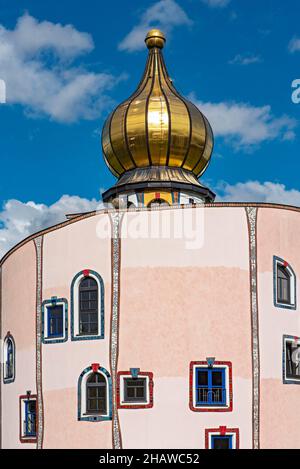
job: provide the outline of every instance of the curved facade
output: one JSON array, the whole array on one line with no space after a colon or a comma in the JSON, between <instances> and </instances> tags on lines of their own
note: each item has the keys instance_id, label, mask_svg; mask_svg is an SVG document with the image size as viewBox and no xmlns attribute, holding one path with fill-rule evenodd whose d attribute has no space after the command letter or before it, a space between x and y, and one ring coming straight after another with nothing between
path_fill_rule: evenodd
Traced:
<instances>
[{"instance_id":1,"label":"curved facade","mask_svg":"<svg viewBox=\"0 0 300 469\"><path fill-rule=\"evenodd\" d=\"M300 448L299 416L296 411L300 393L296 354L299 345L300 325L298 289L300 210L292 207L261 204L216 204L210 205L192 205L95 212L77 217L30 237L8 253L1 262L1 338L13 337L14 347L13 362L4 346L1 382L2 448L208 448L222 446L237 448ZM13 379L7 379L13 365ZM184 232L175 231L180 225Z\"/></svg>"}]
</instances>

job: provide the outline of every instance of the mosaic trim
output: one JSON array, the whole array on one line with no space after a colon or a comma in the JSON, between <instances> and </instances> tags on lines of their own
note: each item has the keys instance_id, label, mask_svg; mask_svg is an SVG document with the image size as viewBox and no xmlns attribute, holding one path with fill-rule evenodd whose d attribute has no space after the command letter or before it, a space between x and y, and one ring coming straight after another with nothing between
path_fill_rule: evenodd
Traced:
<instances>
[{"instance_id":1,"label":"mosaic trim","mask_svg":"<svg viewBox=\"0 0 300 469\"><path fill-rule=\"evenodd\" d=\"M300 338L294 336L288 335L283 335L283 341L282 370L282 376L283 384L293 384L300 385L300 375L298 380L296 379L290 378L286 378L286 345L285 347L286 342L294 342L296 341L300 346Z\"/></svg>"},{"instance_id":2,"label":"mosaic trim","mask_svg":"<svg viewBox=\"0 0 300 469\"><path fill-rule=\"evenodd\" d=\"M138 372L138 376L136 377L148 377L149 381L148 385L149 387L148 391L149 395L149 403L144 403L146 404L141 403L135 404L137 403L121 403L120 387L121 383L121 376L128 376L132 377L132 372L130 371L119 371L117 375L117 405L119 409L143 409L152 408L153 406L153 389L154 385L153 380L153 373L151 372Z\"/></svg>"},{"instance_id":3,"label":"mosaic trim","mask_svg":"<svg viewBox=\"0 0 300 469\"><path fill-rule=\"evenodd\" d=\"M13 382L15 381L16 371L16 346L15 341L13 337L9 331L8 331L3 341L3 353L4 351L4 345L7 339L9 339L12 341L13 345L14 368L13 377L8 379L4 377L5 376L4 369L5 363L3 359L3 381L4 384L8 384Z\"/></svg>"},{"instance_id":4,"label":"mosaic trim","mask_svg":"<svg viewBox=\"0 0 300 469\"><path fill-rule=\"evenodd\" d=\"M117 389L117 366L118 358L119 336L119 310L120 288L120 257L121 247L120 234L121 216L119 212L115 212L111 214L112 232L111 246L112 258L112 289L111 324L110 351L110 360L113 388L113 401L112 414L113 418L112 433L112 443L114 449L122 449L122 443L120 425L118 414Z\"/></svg>"},{"instance_id":5,"label":"mosaic trim","mask_svg":"<svg viewBox=\"0 0 300 469\"><path fill-rule=\"evenodd\" d=\"M37 449L42 449L43 442L44 424L43 419L44 415L43 410L43 402L42 379L42 258L43 240L43 236L40 236L34 239L36 254L36 325L36 378L37 400Z\"/></svg>"},{"instance_id":6,"label":"mosaic trim","mask_svg":"<svg viewBox=\"0 0 300 469\"><path fill-rule=\"evenodd\" d=\"M297 292L296 285L297 287L296 275L294 271L290 265L283 259L280 258L276 256L273 256L273 288L274 306L279 308L296 310L297 306ZM294 282L294 302L290 304L286 304L280 303L277 300L277 264L284 265L282 266L288 267L292 275L292 280L290 280Z\"/></svg>"},{"instance_id":7,"label":"mosaic trim","mask_svg":"<svg viewBox=\"0 0 300 469\"><path fill-rule=\"evenodd\" d=\"M108 385L109 400L108 398L109 406L109 410L108 415L104 416L100 415L86 416L81 416L81 407L82 385L82 381L85 374L95 371L93 367L89 366L83 370L79 377L78 382L78 412L77 416L79 421L88 421L92 422L107 421L112 420L112 383L111 376L105 368L99 366L97 370L105 375L108 379Z\"/></svg>"},{"instance_id":8,"label":"mosaic trim","mask_svg":"<svg viewBox=\"0 0 300 469\"><path fill-rule=\"evenodd\" d=\"M239 433L239 429L237 428L228 428L225 426L220 426L219 428L209 429L205 429L205 449L209 449L210 445L209 444L210 435L211 433L215 434L219 434L220 436L224 436L230 434L235 434L235 448L233 449L239 449L240 443Z\"/></svg>"},{"instance_id":9,"label":"mosaic trim","mask_svg":"<svg viewBox=\"0 0 300 469\"><path fill-rule=\"evenodd\" d=\"M42 343L44 344L59 343L66 342L68 339L68 304L67 299L63 298L58 298L54 297L48 300L44 300L42 304ZM65 318L64 337L55 339L51 339L50 337L45 337L45 321L46 309L47 305L51 305L62 304L60 303L64 303L65 313Z\"/></svg>"},{"instance_id":10,"label":"mosaic trim","mask_svg":"<svg viewBox=\"0 0 300 469\"><path fill-rule=\"evenodd\" d=\"M71 296L70 294L71 302L71 341L88 340L95 340L104 339L104 283L102 278L96 271L89 269L84 269L76 274L72 281L71 286ZM74 303L74 286L76 281L79 277L83 277L87 274L88 275L90 274L97 278L100 284L99 300L101 301L100 308L100 335L75 335L74 316L75 318Z\"/></svg>"},{"instance_id":11,"label":"mosaic trim","mask_svg":"<svg viewBox=\"0 0 300 469\"><path fill-rule=\"evenodd\" d=\"M250 299L251 305L252 351L252 416L253 438L253 449L259 449L260 445L260 363L259 340L259 326L258 309L257 286L257 215L258 211L257 207L245 207L246 211L249 235L249 256L250 278Z\"/></svg>"},{"instance_id":12,"label":"mosaic trim","mask_svg":"<svg viewBox=\"0 0 300 469\"><path fill-rule=\"evenodd\" d=\"M228 380L229 390L228 388L229 396L229 405L221 408L207 407L195 407L193 399L194 397L194 367L197 366L205 368L209 368L207 361L190 361L189 384L189 408L194 412L232 412L233 408L233 394L232 371L232 363L227 361L215 361L213 367L217 367L221 365L227 367L228 371Z\"/></svg>"}]
</instances>

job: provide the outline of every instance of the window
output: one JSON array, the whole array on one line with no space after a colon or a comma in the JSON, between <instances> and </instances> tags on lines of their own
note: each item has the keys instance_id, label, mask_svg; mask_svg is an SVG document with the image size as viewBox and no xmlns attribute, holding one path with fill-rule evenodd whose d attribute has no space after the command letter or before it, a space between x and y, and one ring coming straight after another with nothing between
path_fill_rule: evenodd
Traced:
<instances>
[{"instance_id":1,"label":"window","mask_svg":"<svg viewBox=\"0 0 300 469\"><path fill-rule=\"evenodd\" d=\"M86 269L77 274L72 281L71 290L71 336L72 340L77 340L100 339L104 338L104 284L102 278L94 271Z\"/></svg>"},{"instance_id":2,"label":"window","mask_svg":"<svg viewBox=\"0 0 300 469\"><path fill-rule=\"evenodd\" d=\"M68 338L68 304L66 299L62 298L53 297L49 300L45 300L42 305L42 317L43 315L42 324L43 329L42 332L42 339L43 343L52 343L65 342Z\"/></svg>"},{"instance_id":3,"label":"window","mask_svg":"<svg viewBox=\"0 0 300 469\"><path fill-rule=\"evenodd\" d=\"M225 405L226 401L225 372L225 368L196 368L196 405Z\"/></svg>"},{"instance_id":4,"label":"window","mask_svg":"<svg viewBox=\"0 0 300 469\"><path fill-rule=\"evenodd\" d=\"M300 384L300 339L296 337L288 336L284 336L283 339L283 382L286 384L292 383L296 384Z\"/></svg>"},{"instance_id":5,"label":"window","mask_svg":"<svg viewBox=\"0 0 300 469\"><path fill-rule=\"evenodd\" d=\"M89 377L87 381L87 413L94 413L100 415L106 415L106 396L107 390L106 381L103 375L99 373L92 373Z\"/></svg>"},{"instance_id":6,"label":"window","mask_svg":"<svg viewBox=\"0 0 300 469\"><path fill-rule=\"evenodd\" d=\"M36 442L37 430L37 400L36 396L31 395L29 390L26 395L20 397L20 442L24 443Z\"/></svg>"},{"instance_id":7,"label":"window","mask_svg":"<svg viewBox=\"0 0 300 469\"><path fill-rule=\"evenodd\" d=\"M146 378L124 378L124 401L127 402L145 402L146 400Z\"/></svg>"},{"instance_id":8,"label":"window","mask_svg":"<svg viewBox=\"0 0 300 469\"><path fill-rule=\"evenodd\" d=\"M13 338L11 334L9 332L4 339L3 351L4 355L3 360L3 368L4 366L3 375L3 381L7 384L13 382L15 378L15 343Z\"/></svg>"},{"instance_id":9,"label":"window","mask_svg":"<svg viewBox=\"0 0 300 469\"><path fill-rule=\"evenodd\" d=\"M235 428L228 428L225 426L214 429L205 429L205 449L239 449L239 429Z\"/></svg>"},{"instance_id":10,"label":"window","mask_svg":"<svg viewBox=\"0 0 300 469\"><path fill-rule=\"evenodd\" d=\"M213 364L209 365L207 361L201 362L192 362L190 366L190 408L194 411L232 411L232 366L230 362L221 362L213 361Z\"/></svg>"},{"instance_id":11,"label":"window","mask_svg":"<svg viewBox=\"0 0 300 469\"><path fill-rule=\"evenodd\" d=\"M292 309L296 309L296 278L293 270L289 264L284 260L274 256L274 302L275 306L279 307Z\"/></svg>"},{"instance_id":12,"label":"window","mask_svg":"<svg viewBox=\"0 0 300 469\"><path fill-rule=\"evenodd\" d=\"M159 198L155 198L157 199L153 199L148 205L148 207L154 207L162 205L169 206L168 202L167 202L163 199Z\"/></svg>"},{"instance_id":13,"label":"window","mask_svg":"<svg viewBox=\"0 0 300 469\"><path fill-rule=\"evenodd\" d=\"M111 420L112 414L112 386L110 374L104 368L99 366L99 364L95 363L83 371L80 376L78 382L78 420L89 421Z\"/></svg>"},{"instance_id":14,"label":"window","mask_svg":"<svg viewBox=\"0 0 300 469\"><path fill-rule=\"evenodd\" d=\"M281 265L278 264L277 269L277 301L280 303L290 304L290 282L291 278L289 273L287 269Z\"/></svg>"},{"instance_id":15,"label":"window","mask_svg":"<svg viewBox=\"0 0 300 469\"><path fill-rule=\"evenodd\" d=\"M128 371L118 372L117 387L117 394L118 408L136 409L149 408L153 407L153 373L149 372L141 372L139 368L132 368Z\"/></svg>"},{"instance_id":16,"label":"window","mask_svg":"<svg viewBox=\"0 0 300 469\"><path fill-rule=\"evenodd\" d=\"M98 331L98 286L96 280L91 277L87 276L82 279L80 283L79 290L79 328L80 334L87 335L97 335Z\"/></svg>"}]
</instances>

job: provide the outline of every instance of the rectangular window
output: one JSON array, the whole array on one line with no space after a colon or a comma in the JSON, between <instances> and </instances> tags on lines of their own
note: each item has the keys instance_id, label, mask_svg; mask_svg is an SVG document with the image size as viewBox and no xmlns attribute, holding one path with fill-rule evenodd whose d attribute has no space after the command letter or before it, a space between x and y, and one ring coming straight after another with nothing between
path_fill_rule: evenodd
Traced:
<instances>
[{"instance_id":1,"label":"rectangular window","mask_svg":"<svg viewBox=\"0 0 300 469\"><path fill-rule=\"evenodd\" d=\"M117 404L118 408L135 409L145 409L153 407L153 373L141 371L137 368L131 368L130 371L122 371L118 372L117 381Z\"/></svg>"},{"instance_id":2,"label":"rectangular window","mask_svg":"<svg viewBox=\"0 0 300 469\"><path fill-rule=\"evenodd\" d=\"M42 314L43 318L42 325L42 339L43 343L50 343L65 342L68 337L68 304L66 299L62 298L52 297L51 299L43 301L42 308Z\"/></svg>"},{"instance_id":3,"label":"rectangular window","mask_svg":"<svg viewBox=\"0 0 300 469\"><path fill-rule=\"evenodd\" d=\"M36 442L37 430L37 399L36 395L31 395L29 391L28 395L20 396L20 441L23 443L29 443Z\"/></svg>"},{"instance_id":4,"label":"rectangular window","mask_svg":"<svg viewBox=\"0 0 300 469\"><path fill-rule=\"evenodd\" d=\"M24 431L24 436L27 437L35 437L36 435L36 401L34 400L26 400L25 402L24 400L25 410Z\"/></svg>"},{"instance_id":5,"label":"rectangular window","mask_svg":"<svg viewBox=\"0 0 300 469\"><path fill-rule=\"evenodd\" d=\"M64 333L64 316L63 305L57 305L53 306L47 306L48 320L48 337L52 338L59 337L63 337Z\"/></svg>"},{"instance_id":6,"label":"rectangular window","mask_svg":"<svg viewBox=\"0 0 300 469\"><path fill-rule=\"evenodd\" d=\"M212 435L211 438L211 449L232 449L232 435L227 435L223 436L219 435Z\"/></svg>"},{"instance_id":7,"label":"rectangular window","mask_svg":"<svg viewBox=\"0 0 300 469\"><path fill-rule=\"evenodd\" d=\"M226 405L226 393L225 372L225 368L196 368L196 405L199 406L203 405L205 406Z\"/></svg>"},{"instance_id":8,"label":"rectangular window","mask_svg":"<svg viewBox=\"0 0 300 469\"><path fill-rule=\"evenodd\" d=\"M124 401L127 402L146 402L146 378L124 378Z\"/></svg>"},{"instance_id":9,"label":"rectangular window","mask_svg":"<svg viewBox=\"0 0 300 469\"><path fill-rule=\"evenodd\" d=\"M285 336L284 339L284 380L287 382L300 382L300 342L297 338L293 338L289 336Z\"/></svg>"}]
</instances>

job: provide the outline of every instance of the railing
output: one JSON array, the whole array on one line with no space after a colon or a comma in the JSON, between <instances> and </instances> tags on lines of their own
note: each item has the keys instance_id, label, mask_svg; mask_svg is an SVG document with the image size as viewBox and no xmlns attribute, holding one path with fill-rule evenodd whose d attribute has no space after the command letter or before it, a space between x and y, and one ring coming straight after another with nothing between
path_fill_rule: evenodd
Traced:
<instances>
[{"instance_id":1,"label":"railing","mask_svg":"<svg viewBox=\"0 0 300 469\"><path fill-rule=\"evenodd\" d=\"M226 403L226 389L218 388L210 388L212 389L204 388L198 388L196 394L196 400L198 405L225 405Z\"/></svg>"},{"instance_id":2,"label":"railing","mask_svg":"<svg viewBox=\"0 0 300 469\"><path fill-rule=\"evenodd\" d=\"M36 435L36 425L35 416L31 415L33 416L28 416L28 419L23 421L23 433L25 437L35 437Z\"/></svg>"}]
</instances>

